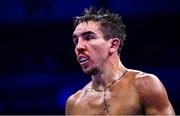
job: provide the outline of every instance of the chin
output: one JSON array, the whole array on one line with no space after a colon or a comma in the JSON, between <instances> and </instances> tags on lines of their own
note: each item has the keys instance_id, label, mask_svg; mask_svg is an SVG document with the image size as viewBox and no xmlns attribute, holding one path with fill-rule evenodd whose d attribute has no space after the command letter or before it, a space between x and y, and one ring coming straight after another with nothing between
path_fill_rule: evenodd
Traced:
<instances>
[{"instance_id":1,"label":"chin","mask_svg":"<svg viewBox=\"0 0 180 116\"><path fill-rule=\"evenodd\" d=\"M98 67L93 67L91 68L83 69L83 72L86 74L91 75L95 75L99 72L97 68Z\"/></svg>"}]
</instances>

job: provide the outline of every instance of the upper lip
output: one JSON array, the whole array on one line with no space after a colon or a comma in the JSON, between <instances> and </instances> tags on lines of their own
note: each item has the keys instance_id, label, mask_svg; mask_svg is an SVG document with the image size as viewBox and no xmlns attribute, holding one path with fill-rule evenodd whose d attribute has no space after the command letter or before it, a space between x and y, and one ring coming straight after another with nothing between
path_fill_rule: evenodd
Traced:
<instances>
[{"instance_id":1,"label":"upper lip","mask_svg":"<svg viewBox=\"0 0 180 116\"><path fill-rule=\"evenodd\" d=\"M89 59L89 57L85 55L79 55L78 58L78 60L80 63L85 61Z\"/></svg>"}]
</instances>

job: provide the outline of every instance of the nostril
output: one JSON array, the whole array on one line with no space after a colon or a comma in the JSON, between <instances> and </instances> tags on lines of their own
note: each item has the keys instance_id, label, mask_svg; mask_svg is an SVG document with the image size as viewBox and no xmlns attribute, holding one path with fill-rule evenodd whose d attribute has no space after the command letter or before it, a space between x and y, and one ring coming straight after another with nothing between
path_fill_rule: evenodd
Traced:
<instances>
[{"instance_id":1,"label":"nostril","mask_svg":"<svg viewBox=\"0 0 180 116\"><path fill-rule=\"evenodd\" d=\"M77 50L80 52L87 50L86 49L86 47L84 46L77 46Z\"/></svg>"}]
</instances>

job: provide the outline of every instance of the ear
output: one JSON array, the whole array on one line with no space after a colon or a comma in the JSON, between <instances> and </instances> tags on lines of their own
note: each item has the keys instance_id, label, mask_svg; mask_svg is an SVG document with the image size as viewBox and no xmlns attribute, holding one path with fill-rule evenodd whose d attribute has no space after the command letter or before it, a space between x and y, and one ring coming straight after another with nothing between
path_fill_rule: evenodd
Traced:
<instances>
[{"instance_id":1,"label":"ear","mask_svg":"<svg viewBox=\"0 0 180 116\"><path fill-rule=\"evenodd\" d=\"M110 54L114 54L113 53L118 51L118 49L120 46L120 40L117 38L112 38L114 39L110 39L110 45L111 43L110 48L110 52L109 50Z\"/></svg>"}]
</instances>

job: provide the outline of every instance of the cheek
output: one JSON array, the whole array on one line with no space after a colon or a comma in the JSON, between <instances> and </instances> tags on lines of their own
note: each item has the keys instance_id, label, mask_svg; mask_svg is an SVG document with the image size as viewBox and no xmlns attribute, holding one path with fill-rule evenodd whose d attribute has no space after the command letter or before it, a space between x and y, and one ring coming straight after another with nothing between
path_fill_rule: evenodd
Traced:
<instances>
[{"instance_id":1,"label":"cheek","mask_svg":"<svg viewBox=\"0 0 180 116\"><path fill-rule=\"evenodd\" d=\"M108 49L104 44L100 44L102 45L94 46L92 48L93 50L97 56L106 57L107 56L109 52L108 53Z\"/></svg>"}]
</instances>

